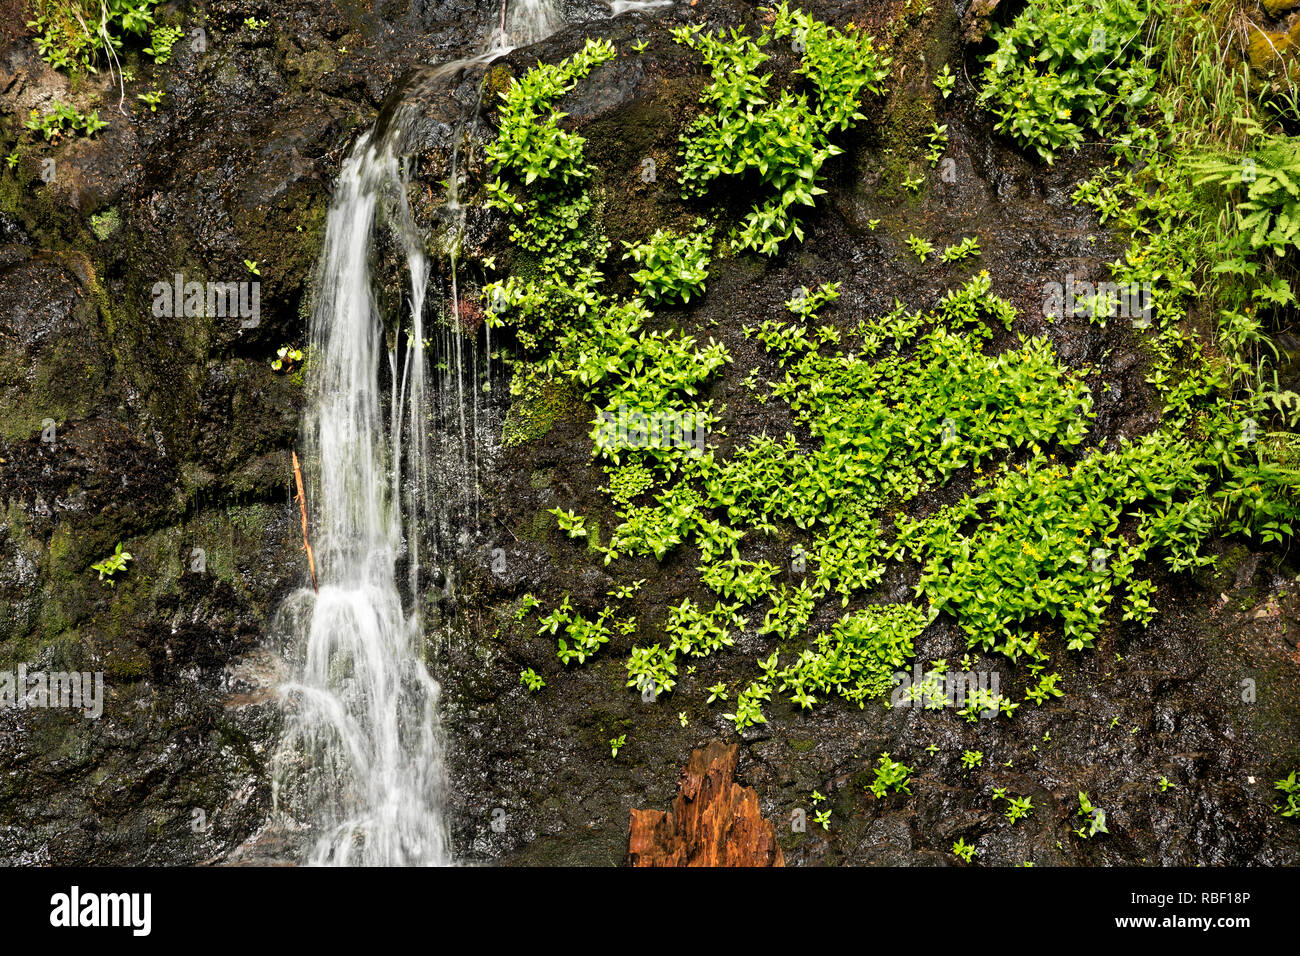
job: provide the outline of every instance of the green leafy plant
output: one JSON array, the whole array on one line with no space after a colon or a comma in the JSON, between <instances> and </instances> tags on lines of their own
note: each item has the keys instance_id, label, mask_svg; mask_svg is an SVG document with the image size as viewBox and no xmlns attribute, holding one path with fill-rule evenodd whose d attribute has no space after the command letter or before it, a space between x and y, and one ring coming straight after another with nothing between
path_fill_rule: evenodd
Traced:
<instances>
[{"instance_id":1,"label":"green leafy plant","mask_svg":"<svg viewBox=\"0 0 1300 956\"><path fill-rule=\"evenodd\" d=\"M146 105L148 106L151 112L156 112L165 94L162 90L155 89L142 93L137 94L137 98Z\"/></svg>"},{"instance_id":2,"label":"green leafy plant","mask_svg":"<svg viewBox=\"0 0 1300 956\"><path fill-rule=\"evenodd\" d=\"M1300 249L1300 146L1295 137L1279 135L1260 135L1249 155L1222 154L1198 157L1191 165L1195 185L1212 185L1233 196L1233 233L1230 240L1230 251L1253 255L1263 250L1270 250L1280 257L1289 249Z\"/></svg>"},{"instance_id":3,"label":"green leafy plant","mask_svg":"<svg viewBox=\"0 0 1300 956\"><path fill-rule=\"evenodd\" d=\"M929 241L922 237L918 237L910 234L906 241L912 252L924 263L931 254L935 251L934 247Z\"/></svg>"},{"instance_id":4,"label":"green leafy plant","mask_svg":"<svg viewBox=\"0 0 1300 956\"><path fill-rule=\"evenodd\" d=\"M937 166L947 146L948 138L948 128L946 124L932 124L932 129L927 135L928 150L927 157L931 167Z\"/></svg>"},{"instance_id":5,"label":"green leafy plant","mask_svg":"<svg viewBox=\"0 0 1300 956\"><path fill-rule=\"evenodd\" d=\"M761 681L753 681L737 697L736 709L734 713L724 714L725 718L733 721L736 730L739 734L749 727L768 722L761 709L762 703L770 698L771 686Z\"/></svg>"},{"instance_id":6,"label":"green leafy plant","mask_svg":"<svg viewBox=\"0 0 1300 956\"><path fill-rule=\"evenodd\" d=\"M675 652L658 644L647 647L633 647L626 663L628 678L625 686L636 689L644 695L648 694L655 697L659 694L671 692L676 685L678 671Z\"/></svg>"},{"instance_id":7,"label":"green leafy plant","mask_svg":"<svg viewBox=\"0 0 1300 956\"><path fill-rule=\"evenodd\" d=\"M1030 797L1013 798L1006 796L1005 790L997 787L994 792L994 799L1003 799L1009 804L1005 814L1010 822L1014 824L1023 818L1032 814L1034 808Z\"/></svg>"},{"instance_id":8,"label":"green leafy plant","mask_svg":"<svg viewBox=\"0 0 1300 956\"><path fill-rule=\"evenodd\" d=\"M934 81L934 86L941 92L944 99L948 98L953 90L956 82L956 77L952 72L948 64L946 62L942 68L936 75Z\"/></svg>"},{"instance_id":9,"label":"green leafy plant","mask_svg":"<svg viewBox=\"0 0 1300 956\"><path fill-rule=\"evenodd\" d=\"M611 757L616 758L619 752L626 744L627 734L622 734L616 737L611 738L608 742L611 749Z\"/></svg>"},{"instance_id":10,"label":"green leafy plant","mask_svg":"<svg viewBox=\"0 0 1300 956\"><path fill-rule=\"evenodd\" d=\"M569 594L565 593L560 605L539 621L538 634L557 636L557 656L564 665L576 662L582 664L599 650L612 636L607 622L615 614L612 609L606 608L599 612L594 621L589 621L572 607ZM563 636L559 636L563 629Z\"/></svg>"},{"instance_id":11,"label":"green leafy plant","mask_svg":"<svg viewBox=\"0 0 1300 956\"><path fill-rule=\"evenodd\" d=\"M152 57L155 63L162 64L167 63L171 57L173 47L183 34L182 29L178 26L158 25L153 28L150 34L150 45L143 50Z\"/></svg>"},{"instance_id":12,"label":"green leafy plant","mask_svg":"<svg viewBox=\"0 0 1300 956\"><path fill-rule=\"evenodd\" d=\"M515 613L515 620L520 623L528 613L541 605L540 601L534 594L526 593L521 600L520 606Z\"/></svg>"},{"instance_id":13,"label":"green leafy plant","mask_svg":"<svg viewBox=\"0 0 1300 956\"><path fill-rule=\"evenodd\" d=\"M775 22L754 40L738 29L714 37L697 26L681 28L674 33L676 40L699 52L712 73L712 82L700 99L708 111L696 119L682 136L684 151L679 174L685 198L703 196L717 178L756 173L768 198L755 205L732 238L735 247L772 255L790 238L802 239L803 231L793 208L813 205L816 196L826 191L817 185L824 163L843 151L829 140L833 133L841 133L863 117L858 108L864 93L881 94L890 59L878 55L871 38L861 35L852 23L840 31L782 3L772 8ZM757 71L768 58L762 49L771 38L799 37L802 57L794 72L807 78L814 94L768 91L771 75Z\"/></svg>"},{"instance_id":14,"label":"green leafy plant","mask_svg":"<svg viewBox=\"0 0 1300 956\"><path fill-rule=\"evenodd\" d=\"M576 515L572 510L566 510L558 508L549 509L548 513L555 515L560 529L566 532L569 538L581 538L586 537L588 533L585 524L585 516Z\"/></svg>"},{"instance_id":15,"label":"green leafy plant","mask_svg":"<svg viewBox=\"0 0 1300 956\"><path fill-rule=\"evenodd\" d=\"M971 864L977 855L977 850L973 844L967 844L963 838L958 838L952 845L952 852L966 863Z\"/></svg>"},{"instance_id":16,"label":"green leafy plant","mask_svg":"<svg viewBox=\"0 0 1300 956\"><path fill-rule=\"evenodd\" d=\"M1086 129L1102 132L1103 124L1116 113L1140 107L1149 98L1155 74L1143 51L1141 33L1156 2L1149 0L1036 0L1006 26L992 31L997 47L987 58L979 101L997 116L996 127L1051 163L1061 151L1079 147Z\"/></svg>"},{"instance_id":17,"label":"green leafy plant","mask_svg":"<svg viewBox=\"0 0 1300 956\"><path fill-rule=\"evenodd\" d=\"M1285 817L1295 817L1300 816L1300 782L1297 778L1297 771L1292 771L1287 777L1275 782L1274 788L1285 795L1285 803L1274 806L1275 811Z\"/></svg>"},{"instance_id":18,"label":"green leafy plant","mask_svg":"<svg viewBox=\"0 0 1300 956\"><path fill-rule=\"evenodd\" d=\"M945 262L949 263L963 261L969 258L981 256L981 251L977 237L971 236L954 245L946 247L941 254L941 259Z\"/></svg>"},{"instance_id":19,"label":"green leafy plant","mask_svg":"<svg viewBox=\"0 0 1300 956\"><path fill-rule=\"evenodd\" d=\"M527 688L529 692L535 692L542 689L546 686L546 681L531 668L526 668L520 672L520 682Z\"/></svg>"},{"instance_id":20,"label":"green leafy plant","mask_svg":"<svg viewBox=\"0 0 1300 956\"><path fill-rule=\"evenodd\" d=\"M54 141L60 138L67 132L80 133L90 137L108 125L106 121L100 120L97 112L93 111L87 114L83 114L70 105L56 100L52 109L43 114L33 109L24 125L27 129L40 134L48 141Z\"/></svg>"},{"instance_id":21,"label":"green leafy plant","mask_svg":"<svg viewBox=\"0 0 1300 956\"><path fill-rule=\"evenodd\" d=\"M99 580L110 586L115 586L115 575L126 570L128 562L133 560L131 553L124 551L122 543L118 542L114 553L102 560L91 565L91 569L98 572Z\"/></svg>"},{"instance_id":22,"label":"green leafy plant","mask_svg":"<svg viewBox=\"0 0 1300 956\"><path fill-rule=\"evenodd\" d=\"M1026 691L1026 699L1033 700L1039 707L1047 700L1051 698L1059 698L1063 696L1063 692L1056 686L1061 676L1055 672L1049 675L1041 675L1037 684Z\"/></svg>"},{"instance_id":23,"label":"green leafy plant","mask_svg":"<svg viewBox=\"0 0 1300 956\"><path fill-rule=\"evenodd\" d=\"M911 794L908 782L912 769L899 762L891 759L890 753L881 753L874 771L875 779L868 788L877 799L882 799L892 789L894 793L903 792Z\"/></svg>"},{"instance_id":24,"label":"green leafy plant","mask_svg":"<svg viewBox=\"0 0 1300 956\"><path fill-rule=\"evenodd\" d=\"M703 220L697 220L698 231L688 236L680 236L670 230L660 228L643 244L624 243L628 250L624 258L632 258L641 268L632 274L632 278L649 300L657 302L689 302L692 295L698 296L703 294L708 273L709 255L713 230L705 227Z\"/></svg>"},{"instance_id":25,"label":"green leafy plant","mask_svg":"<svg viewBox=\"0 0 1300 956\"><path fill-rule=\"evenodd\" d=\"M103 212L92 215L90 220L92 232L99 241L105 241L121 227L121 217L116 207L112 207Z\"/></svg>"},{"instance_id":26,"label":"green leafy plant","mask_svg":"<svg viewBox=\"0 0 1300 956\"><path fill-rule=\"evenodd\" d=\"M1080 791L1078 795L1079 803L1077 815L1086 818L1086 824L1074 829L1075 834L1084 839L1089 839L1100 833L1107 833L1105 812L1092 804L1086 792Z\"/></svg>"},{"instance_id":27,"label":"green leafy plant","mask_svg":"<svg viewBox=\"0 0 1300 956\"><path fill-rule=\"evenodd\" d=\"M69 71L85 70L94 73L99 66L116 61L128 36L143 37L154 24L153 16L158 0L33 0L31 7L34 19L26 24L35 31L34 41L39 55L54 68Z\"/></svg>"},{"instance_id":28,"label":"green leafy plant","mask_svg":"<svg viewBox=\"0 0 1300 956\"><path fill-rule=\"evenodd\" d=\"M283 345L277 350L276 357L271 363L272 371L289 373L294 371L295 365L302 362L304 355L302 350Z\"/></svg>"}]
</instances>

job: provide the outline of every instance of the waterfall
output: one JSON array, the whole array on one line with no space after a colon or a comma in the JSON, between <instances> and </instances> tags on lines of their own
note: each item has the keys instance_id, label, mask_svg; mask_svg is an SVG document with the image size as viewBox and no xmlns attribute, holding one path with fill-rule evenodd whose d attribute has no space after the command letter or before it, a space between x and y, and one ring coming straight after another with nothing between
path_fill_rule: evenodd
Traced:
<instances>
[{"instance_id":1,"label":"waterfall","mask_svg":"<svg viewBox=\"0 0 1300 956\"><path fill-rule=\"evenodd\" d=\"M393 134L377 140L363 135L346 160L328 218L324 248L318 266L310 330L309 401L303 427L303 448L320 592L294 596L299 676L282 689L292 711L280 758L300 777L307 804L321 829L308 861L319 864L437 864L447 862L447 841L439 809L442 772L437 727L438 686L422 661L420 614L404 609L397 564L405 560L410 593L418 594L423 513L428 498L427 429L429 404L422 313L429 269L406 202L406 170L395 154ZM384 202L393 209L389 221L403 239L410 278L408 328L386 347L370 269L372 233ZM386 362L390 382L387 417L381 399L381 362Z\"/></svg>"},{"instance_id":2,"label":"waterfall","mask_svg":"<svg viewBox=\"0 0 1300 956\"><path fill-rule=\"evenodd\" d=\"M438 723L439 686L430 675L423 654L421 553L424 529L441 518L432 482L430 428L452 426L463 456L473 441L466 424L465 359L452 248L451 323L427 340L423 320L430 268L407 199L408 168L402 157L402 135L419 98L412 98L354 145L341 172L316 273L308 352L309 397L301 436L319 591L297 591L281 609L296 677L281 688L288 712L274 777L275 805L310 819L314 840L306 859L312 864L435 865L452 862L442 812L443 768ZM404 325L386 335L371 270L374 231L383 221L400 238L409 275ZM487 51L458 65L486 62L521 43L537 42L562 24L551 0L520 0L503 14ZM427 349L431 346L455 366L430 383ZM474 421L477 417L478 368L471 348L469 367ZM455 215L460 210L454 157L448 201Z\"/></svg>"},{"instance_id":3,"label":"waterfall","mask_svg":"<svg viewBox=\"0 0 1300 956\"><path fill-rule=\"evenodd\" d=\"M491 32L484 55L496 56L518 47L526 46L542 41L563 27L565 22L559 10L556 0L516 0L512 3L502 0L499 16Z\"/></svg>"}]
</instances>

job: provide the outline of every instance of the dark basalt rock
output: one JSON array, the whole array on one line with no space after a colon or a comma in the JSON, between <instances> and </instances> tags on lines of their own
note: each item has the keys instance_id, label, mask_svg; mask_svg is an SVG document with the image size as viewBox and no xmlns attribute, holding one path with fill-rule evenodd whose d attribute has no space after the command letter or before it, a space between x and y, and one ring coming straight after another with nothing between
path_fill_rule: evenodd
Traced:
<instances>
[{"instance_id":1,"label":"dark basalt rock","mask_svg":"<svg viewBox=\"0 0 1300 956\"><path fill-rule=\"evenodd\" d=\"M570 28L488 65L437 70L480 49L501 8L496 0L396 0L363 5L301 0L275 4L275 27L253 35L241 23L265 10L251 0L211 0L203 53L182 42L157 77L166 94L155 114L134 98L154 81L146 64L125 91L125 116L103 76L72 97L111 121L97 138L22 145L16 171L0 173L0 665L104 671L108 698L100 721L56 710L0 710L0 863L181 863L293 859L293 841L269 827L269 764L279 729L276 609L307 577L288 461L303 400L300 382L269 370L276 347L303 342L312 275L333 183L348 147L374 121L414 96L420 119L406 130L415 174L409 200L435 251L450 214L443 185L454 153L465 178L460 294L470 304L482 279L475 257L514 261L502 220L482 203L498 91L537 61L563 58L590 36L610 37L623 52L564 99L565 125L582 133L619 286L621 243L696 217L674 182L680 134L695 113L705 71L669 34L678 23L753 24L763 15L749 2L710 0L606 20L604 3L570 3ZM430 665L443 686L453 844L461 859L511 863L621 863L631 808L668 808L690 752L716 736L739 743L736 783L755 790L788 864L952 864L951 841L975 842L983 863L1300 863L1300 827L1272 813L1272 781L1300 765L1296 567L1284 554L1218 541L1219 571L1158 577L1160 615L1148 631L1116 624L1088 654L1056 654L1066 697L1006 720L967 724L951 714L824 702L807 714L778 699L767 708L769 724L739 738L702 689L749 680L766 641L750 630L653 704L627 688L623 662L632 644L657 641L667 606L700 595L694 548L605 568L584 543L561 536L546 508L574 508L605 542L616 519L589 454L591 411L571 396L554 398L537 438L503 449L477 477L481 519L444 559L448 574L426 598ZM862 24L890 48L900 76L828 169L828 193L805 219L807 241L770 260L744 255L717 262L704 300L655 319L725 342L737 360L709 387L732 437L792 427L779 402L758 405L742 383L748 368L777 369L740 328L778 315L797 286L840 280L843 296L826 318L846 328L900 300L920 308L981 267L1021 312L1014 332L1049 336L1066 364L1091 367L1098 445L1149 431L1158 417L1138 336L1122 323L1046 320L1042 282L1104 278L1116 243L1069 195L1107 155L1096 145L1045 169L994 134L961 70L961 23L947 4L888 40L900 2L806 3L824 19ZM617 582L648 579L630 606L640 625L580 668L562 669L552 640L514 617L523 593L596 611ZM221 318L153 316L150 287L180 271L198 281L249 281L244 259L259 262L262 313L255 329ZM72 92L14 32L0 0L0 105L14 113ZM904 242L911 231L939 242L977 233L985 253L967 270L912 258ZM876 800L864 789L881 750L915 767L911 794ZM1085 842L1069 835L1080 789L1107 811L1110 833ZM948 124L952 180L928 170L918 144L932 121ZM918 659L961 659L965 641L943 618L920 638ZM815 788L830 797L832 828L795 833L785 824ZM385 239L376 267L394 303L405 293L399 245ZM1012 827L990 799L995 785L1034 799L1035 814ZM88 568L122 541L136 559L111 588ZM897 194L892 173L912 162L929 174L921 196ZM895 567L866 601L908 596L913 572ZM451 269L437 258L429 312L445 312ZM1001 660L979 658L1019 698L1027 675ZM929 81L944 61L961 77L952 99L939 100ZM100 240L89 217L113 210L121 225ZM502 381L483 399L502 417L512 401ZM928 501L954 501L971 483L959 475ZM528 666L548 684L532 695L518 681ZM984 767L962 771L962 750L983 750ZM753 200L741 187L725 198L731 215ZM62 171L48 184L39 175L47 157ZM623 733L628 741L614 761L607 740ZM659 170L653 183L639 176L647 156Z\"/></svg>"}]
</instances>

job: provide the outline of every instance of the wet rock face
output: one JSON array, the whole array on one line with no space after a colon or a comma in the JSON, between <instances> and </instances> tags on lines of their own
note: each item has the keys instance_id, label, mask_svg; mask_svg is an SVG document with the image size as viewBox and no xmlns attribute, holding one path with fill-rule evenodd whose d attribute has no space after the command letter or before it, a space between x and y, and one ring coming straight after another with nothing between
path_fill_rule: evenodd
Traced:
<instances>
[{"instance_id":1,"label":"wet rock face","mask_svg":"<svg viewBox=\"0 0 1300 956\"><path fill-rule=\"evenodd\" d=\"M769 721L737 738L722 704L705 705L710 685L744 686L773 645L750 629L731 648L699 661L670 694L648 702L625 684L628 649L661 641L666 610L686 597L703 601L694 547L678 548L662 560L623 557L614 568L557 529L548 508L574 509L604 543L618 518L600 488L606 477L590 458L592 409L572 400L540 436L505 450L497 467L480 475L486 516L478 545L460 556L465 583L457 602L443 602L430 648L444 693L455 845L464 858L515 863L619 863L626 857L628 811L671 806L680 766L711 737L740 741L735 781L756 791L762 816L772 819L786 864L953 865L952 841L964 838L987 864L1279 864L1300 862L1300 828L1274 814L1272 783L1299 763L1300 708L1290 690L1298 676L1295 565L1286 555L1218 542L1219 570L1172 577L1156 566L1160 614L1148 630L1116 621L1093 651L1052 655L1066 696L1038 707L1027 700L1013 719L964 721L951 711L823 702L803 713L783 698L764 708ZM962 71L961 22L942 5L891 40L897 79L829 169L828 193L805 222L807 240L769 261L742 255L715 264L702 302L655 318L725 343L735 359L702 396L722 404L730 442L761 430L779 436L792 426L777 401L757 405L742 381L755 364L770 379L778 369L740 330L784 313L783 303L799 285L841 281L841 299L822 317L844 329L901 301L925 308L981 268L1020 312L1012 334L996 331L991 350L1013 347L1019 334L1046 336L1064 363L1087 373L1094 403L1093 441L1102 448L1149 431L1159 419L1139 334L1123 319L1104 326L1047 316L1047 282L1104 280L1119 250L1109 233L1069 195L1107 155L1096 145L1050 168L1034 164L994 133ZM646 39L643 54L623 56L595 72L564 100L565 124L583 135L605 227L617 250L661 226L690 222L673 183L678 136L695 112L703 72L667 35L674 22L701 17L729 26L757 16L746 4L713 3L652 18L627 17L586 30L624 46ZM639 625L580 667L561 667L551 636L538 636L534 617L515 618L525 592L539 597L545 614L568 594L575 609L594 615L617 583L647 579L628 609ZM918 262L904 243L909 234L923 235L939 246L976 234L984 253L971 268ZM959 628L943 616L917 641L916 660L960 662L967 648ZM804 4L834 22L866 22L882 38L900 5ZM883 751L913 768L909 793L875 798L868 789ZM1022 701L1030 676L1004 659L976 654L968 669L997 675L1004 695ZM895 567L862 603L909 599L916 572ZM947 167L929 167L917 145L935 122L948 125ZM1105 812L1109 833L1079 838L1079 791ZM1033 799L1034 813L1013 824L994 788ZM487 225L479 244L508 266L511 254L499 225ZM539 46L541 59L554 61L578 48L572 31ZM935 94L932 77L945 61L960 78L950 100ZM970 488L959 475L924 506L954 502ZM898 187L897 172L926 172L926 186L915 196ZM503 62L516 76L540 55L531 49ZM636 176L647 154L661 171L657 184ZM519 683L527 667L548 683L532 694ZM831 809L829 830L811 823L814 810ZM828 628L840 611L832 607L809 630ZM962 767L966 750L983 752L980 767ZM607 264L611 284L621 282L616 252ZM609 739L627 738L613 759Z\"/></svg>"},{"instance_id":2,"label":"wet rock face","mask_svg":"<svg viewBox=\"0 0 1300 956\"><path fill-rule=\"evenodd\" d=\"M270 809L269 761L279 730L275 610L307 578L288 462L303 399L301 381L268 369L276 347L301 343L331 186L349 144L421 70L479 50L501 8L497 0L292 1L275 5L275 28L254 35L241 24L262 10L245 0L206 3L206 50L180 43L158 80L166 94L156 113L136 105L151 80L128 83L124 117L105 81L76 93L34 56L0 0L0 105L14 113L66 96L85 109L97 93L111 126L94 139L22 145L15 173L0 172L0 671L17 666L104 673L105 707L98 721L61 710L0 710L0 862L84 863L283 859L289 851L264 829ZM542 424L478 475L481 514L448 561L458 585L428 613L431 665L442 684L454 850L461 859L515 863L622 863L631 809L668 809L691 753L716 737L735 742L735 786L751 788L788 864L951 864L953 839L976 843L984 863L1300 863L1298 827L1272 814L1271 782L1300 763L1295 568L1281 556L1221 542L1218 572L1160 580L1160 616L1149 631L1119 625L1092 653L1059 657L1065 698L1005 720L966 724L950 712L852 708L834 700L802 714L782 700L767 708L769 722L738 739L704 688L748 680L766 640L747 632L656 702L625 688L628 648L658 640L667 605L700 595L694 550L620 562L617 580L648 579L632 608L641 625L579 669L561 669L552 641L514 618L523 593L595 611L616 579L583 544L560 536L546 508L574 508L605 541L616 519L589 455L591 408L559 394L534 419ZM1067 365L1090 366L1099 444L1148 430L1156 419L1142 354L1129 328L1046 320L1042 282L1104 279L1113 241L1068 195L1103 154L1097 149L1050 169L1034 165L993 134L962 74L961 22L946 4L890 35L901 3L806 3L826 20L863 23L889 43L900 78L828 169L828 193L805 222L809 238L771 261L743 255L718 263L704 301L656 318L725 342L737 361L710 386L732 435L791 427L778 402L758 405L742 381L749 367L776 370L740 327L780 315L793 288L831 279L844 285L831 319L848 327L893 305L928 306L967 273L909 256L908 233L948 240L977 233L997 291L1021 309L1015 332L1048 336ZM565 100L566 124L584 134L616 267L622 241L694 220L673 182L679 134L695 112L704 71L668 33L677 23L754 24L754 4L715 0L604 20L606 5L578 0L565 7L571 26L546 42L430 85L411 143L421 188L410 197L419 221L432 230L447 222L444 182L457 146L465 177L465 253L512 261L501 220L483 208L483 145L491 135L497 90L537 61L563 58L589 34L647 46L602 68ZM197 281L260 281L261 313L254 327L221 316L155 316L150 288L178 272ZM897 170L925 169L923 139L932 122L949 124L951 179L932 171L920 196L897 189ZM875 799L865 789L882 750L914 768L910 793ZM1110 833L1086 841L1070 835L1080 789L1107 812ZM965 641L942 620L917 644L918 659L961 659ZM991 796L994 786L1034 798L1035 814L1012 826ZM136 559L111 587L89 568L122 541ZM999 659L975 660L1021 697L1026 676ZM930 81L943 61L961 78L951 100L938 99ZM395 245L376 264L392 290L405 288ZM901 599L914 581L893 570L874 599ZM812 790L827 795L832 828L812 825ZM519 684L525 666L548 680L536 695ZM488 398L503 415L512 400L499 380ZM962 750L983 750L982 768L962 769ZM638 175L648 155L662 172L654 183ZM478 277L465 268L460 294L469 302ZM936 500L953 500L968 489L958 478ZM609 738L628 736L612 760Z\"/></svg>"},{"instance_id":3,"label":"wet rock face","mask_svg":"<svg viewBox=\"0 0 1300 956\"><path fill-rule=\"evenodd\" d=\"M0 367L0 434L11 438L24 437L48 428L47 422L59 423L87 415L106 384L105 356L93 336L95 313L75 273L53 258L30 257L30 247L15 242L8 246L17 262L0 266ZM25 238L16 226L12 226L11 239Z\"/></svg>"},{"instance_id":4,"label":"wet rock face","mask_svg":"<svg viewBox=\"0 0 1300 956\"><path fill-rule=\"evenodd\" d=\"M215 2L200 20L189 10L171 63L155 72L145 59L123 90L106 73L75 85L40 61L24 29L11 30L11 4L0 5L0 103L7 114L48 109L56 99L100 114L110 125L95 136L20 141L17 165L0 181L0 668L101 673L106 690L102 717L95 719L54 709L1 709L0 861L190 863L224 856L264 821L270 798L265 763L278 731L274 668L257 663L283 597L306 579L289 459L302 401L302 380L269 369L278 346L303 343L306 298L332 180L347 144L408 63L434 54L434 46L405 7L393 14L399 27L329 1L278 5L275 29L253 36L242 21L261 12L245 2ZM186 282L259 282L257 318L156 309L153 288L180 273ZM135 558L110 584L89 567L121 542ZM156 113L140 105L136 95L157 86L165 95Z\"/></svg>"}]
</instances>

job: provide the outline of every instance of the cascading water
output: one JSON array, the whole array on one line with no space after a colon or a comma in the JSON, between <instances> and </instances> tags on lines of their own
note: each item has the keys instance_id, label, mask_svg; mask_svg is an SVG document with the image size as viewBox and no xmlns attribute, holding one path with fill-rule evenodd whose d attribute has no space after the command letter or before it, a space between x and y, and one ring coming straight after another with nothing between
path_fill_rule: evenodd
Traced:
<instances>
[{"instance_id":1,"label":"cascading water","mask_svg":"<svg viewBox=\"0 0 1300 956\"><path fill-rule=\"evenodd\" d=\"M297 677L281 689L291 711L277 761L276 805L289 804L311 820L316 837L307 859L314 864L435 865L451 862L441 808L443 775L438 723L439 688L423 660L420 610L422 536L431 502L429 427L449 423L443 400L449 389L457 391L461 449L472 443L465 422L463 335L455 322L435 340L426 340L422 319L430 269L407 200L407 167L400 157L409 101L355 144L342 170L317 271L309 350L310 395L303 430L303 451L320 591L298 591L283 608ZM371 270L373 234L381 211L403 245L410 278L408 324L387 346ZM519 44L540 41L562 23L550 0L522 0L503 15L487 52L459 65L485 62ZM452 357L456 368L429 387L426 343ZM452 319L459 318L452 243ZM385 357L389 384L386 417L380 375ZM448 205L458 205L454 156ZM471 369L471 391L477 392L477 369ZM406 571L405 604L399 565Z\"/></svg>"},{"instance_id":2,"label":"cascading water","mask_svg":"<svg viewBox=\"0 0 1300 956\"><path fill-rule=\"evenodd\" d=\"M299 678L283 689L293 708L282 754L296 755L304 779L303 790L322 830L309 858L312 863L433 864L447 862L447 843L439 809L441 759L436 724L438 689L420 656L420 615L404 608L396 568L404 558L413 592L419 579L420 529L428 485L425 432L428 410L422 316L428 269L405 203L405 172L395 155L392 135L357 142L343 169L330 214L316 281L316 302L310 325L310 400L302 434L320 592L297 594L291 619L298 623ZM391 383L387 422L383 413L380 374L384 337L370 272L371 239L377 211L385 198L398 209L395 219L406 246L410 280L409 334L386 351Z\"/></svg>"},{"instance_id":3,"label":"cascading water","mask_svg":"<svg viewBox=\"0 0 1300 956\"><path fill-rule=\"evenodd\" d=\"M503 21L501 28L504 41L501 45L509 47L527 46L545 39L563 26L563 20L553 0L517 0L507 8L503 2Z\"/></svg>"}]
</instances>

